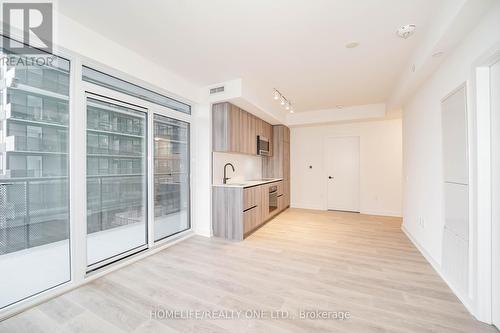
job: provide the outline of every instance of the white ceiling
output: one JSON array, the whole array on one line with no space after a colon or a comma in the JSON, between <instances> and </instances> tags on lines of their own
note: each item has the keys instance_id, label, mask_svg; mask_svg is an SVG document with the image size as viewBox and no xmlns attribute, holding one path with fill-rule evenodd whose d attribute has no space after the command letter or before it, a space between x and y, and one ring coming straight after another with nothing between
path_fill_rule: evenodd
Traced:
<instances>
[{"instance_id":1,"label":"white ceiling","mask_svg":"<svg viewBox=\"0 0 500 333\"><path fill-rule=\"evenodd\" d=\"M61 12L88 27L162 65L201 86L238 78L251 83L263 93L268 93L271 99L272 88L276 87L293 102L297 111L328 109L340 105L348 106L385 102L393 91L402 71L406 71L412 53L425 36L436 9L444 0L209 0L150 0L146 1L128 0L61 0L58 5ZM397 27L410 23L417 24L417 33L406 41L394 35ZM356 49L345 49L344 44L354 40L361 44Z\"/></svg>"}]
</instances>

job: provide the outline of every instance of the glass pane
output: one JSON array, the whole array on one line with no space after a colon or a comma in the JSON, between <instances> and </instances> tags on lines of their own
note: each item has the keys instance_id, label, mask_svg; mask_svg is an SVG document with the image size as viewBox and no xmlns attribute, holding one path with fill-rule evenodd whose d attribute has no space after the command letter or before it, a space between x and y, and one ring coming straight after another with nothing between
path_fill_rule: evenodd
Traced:
<instances>
[{"instance_id":1,"label":"glass pane","mask_svg":"<svg viewBox=\"0 0 500 333\"><path fill-rule=\"evenodd\" d=\"M159 240L189 228L190 227L189 216L189 124L181 121L158 115L154 115L154 198L155 202L154 213L154 230L155 240Z\"/></svg>"},{"instance_id":2,"label":"glass pane","mask_svg":"<svg viewBox=\"0 0 500 333\"><path fill-rule=\"evenodd\" d=\"M88 98L87 103L87 264L91 265L136 248L147 243L146 231L146 113L133 109L110 103Z\"/></svg>"},{"instance_id":3,"label":"glass pane","mask_svg":"<svg viewBox=\"0 0 500 333\"><path fill-rule=\"evenodd\" d=\"M164 106L177 111L189 114L191 113L191 106L166 96L115 77L101 72L85 66L83 66L82 80L89 82L111 89L160 105Z\"/></svg>"},{"instance_id":4,"label":"glass pane","mask_svg":"<svg viewBox=\"0 0 500 333\"><path fill-rule=\"evenodd\" d=\"M0 308L53 287L70 280L69 213L68 160L69 78L69 60L49 55L45 56L54 60L51 65L40 61L38 65L25 61L21 55L8 54L0 48L1 60L10 59L0 62L0 76L2 83L0 90L0 284Z\"/></svg>"}]
</instances>

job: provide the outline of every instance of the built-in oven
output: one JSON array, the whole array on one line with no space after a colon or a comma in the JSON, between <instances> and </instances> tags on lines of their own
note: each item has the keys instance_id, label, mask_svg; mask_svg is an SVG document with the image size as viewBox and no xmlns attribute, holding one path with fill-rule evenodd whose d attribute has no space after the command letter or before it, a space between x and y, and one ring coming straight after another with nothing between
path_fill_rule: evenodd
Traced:
<instances>
[{"instance_id":1,"label":"built-in oven","mask_svg":"<svg viewBox=\"0 0 500 333\"><path fill-rule=\"evenodd\" d=\"M269 189L269 213L273 212L274 210L278 209L278 194L277 187L276 185L274 186L270 186Z\"/></svg>"},{"instance_id":2,"label":"built-in oven","mask_svg":"<svg viewBox=\"0 0 500 333\"><path fill-rule=\"evenodd\" d=\"M268 156L269 154L270 145L269 140L268 138L261 136L257 136L257 154L259 155Z\"/></svg>"}]
</instances>

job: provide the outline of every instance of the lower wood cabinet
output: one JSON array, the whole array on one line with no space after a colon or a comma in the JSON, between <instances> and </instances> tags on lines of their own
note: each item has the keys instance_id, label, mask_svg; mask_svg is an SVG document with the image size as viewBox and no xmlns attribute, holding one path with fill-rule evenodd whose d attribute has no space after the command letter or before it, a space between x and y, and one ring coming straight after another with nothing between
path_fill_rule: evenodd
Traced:
<instances>
[{"instance_id":1,"label":"lower wood cabinet","mask_svg":"<svg viewBox=\"0 0 500 333\"><path fill-rule=\"evenodd\" d=\"M278 195L278 212L280 212L286 208L285 201L285 199L284 194L280 194L282 195Z\"/></svg>"},{"instance_id":2,"label":"lower wood cabinet","mask_svg":"<svg viewBox=\"0 0 500 333\"><path fill-rule=\"evenodd\" d=\"M291 194L290 189L290 180L284 180L283 183L283 190L285 205L285 207L289 207L290 205L291 198L290 195Z\"/></svg>"},{"instance_id":3,"label":"lower wood cabinet","mask_svg":"<svg viewBox=\"0 0 500 333\"><path fill-rule=\"evenodd\" d=\"M250 209L251 208L255 206L261 206L261 195L262 197L261 191L263 186L255 186L253 187L245 188L243 191L243 206L244 210Z\"/></svg>"},{"instance_id":4,"label":"lower wood cabinet","mask_svg":"<svg viewBox=\"0 0 500 333\"><path fill-rule=\"evenodd\" d=\"M213 232L214 236L224 238L230 240L241 240L270 219L288 207L286 192L286 184L283 180L246 188L225 186L214 186L212 190L212 212ZM269 190L270 186L277 186L278 190L278 208L271 213L269 211Z\"/></svg>"},{"instance_id":5,"label":"lower wood cabinet","mask_svg":"<svg viewBox=\"0 0 500 333\"><path fill-rule=\"evenodd\" d=\"M269 188L270 184L265 184L260 186L262 195L261 198L262 207L261 212L261 222L259 225L263 223L269 219L270 218L269 207Z\"/></svg>"},{"instance_id":6,"label":"lower wood cabinet","mask_svg":"<svg viewBox=\"0 0 500 333\"><path fill-rule=\"evenodd\" d=\"M244 225L243 230L244 236L251 232L261 224L260 208L259 206L255 206L243 212L243 223Z\"/></svg>"}]
</instances>

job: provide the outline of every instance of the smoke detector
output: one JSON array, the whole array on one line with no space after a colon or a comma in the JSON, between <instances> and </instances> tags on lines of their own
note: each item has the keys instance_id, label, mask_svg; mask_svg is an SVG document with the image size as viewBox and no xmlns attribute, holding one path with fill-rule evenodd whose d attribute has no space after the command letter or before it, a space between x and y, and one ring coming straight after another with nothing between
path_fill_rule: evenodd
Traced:
<instances>
[{"instance_id":1,"label":"smoke detector","mask_svg":"<svg viewBox=\"0 0 500 333\"><path fill-rule=\"evenodd\" d=\"M412 36L414 33L416 29L416 25L414 24L409 24L407 25L401 26L396 32L397 35L401 38L406 39Z\"/></svg>"},{"instance_id":2,"label":"smoke detector","mask_svg":"<svg viewBox=\"0 0 500 333\"><path fill-rule=\"evenodd\" d=\"M352 42L348 42L345 46L345 47L350 49L353 48L357 48L355 47L359 46L359 42L355 41L350 41Z\"/></svg>"}]
</instances>

